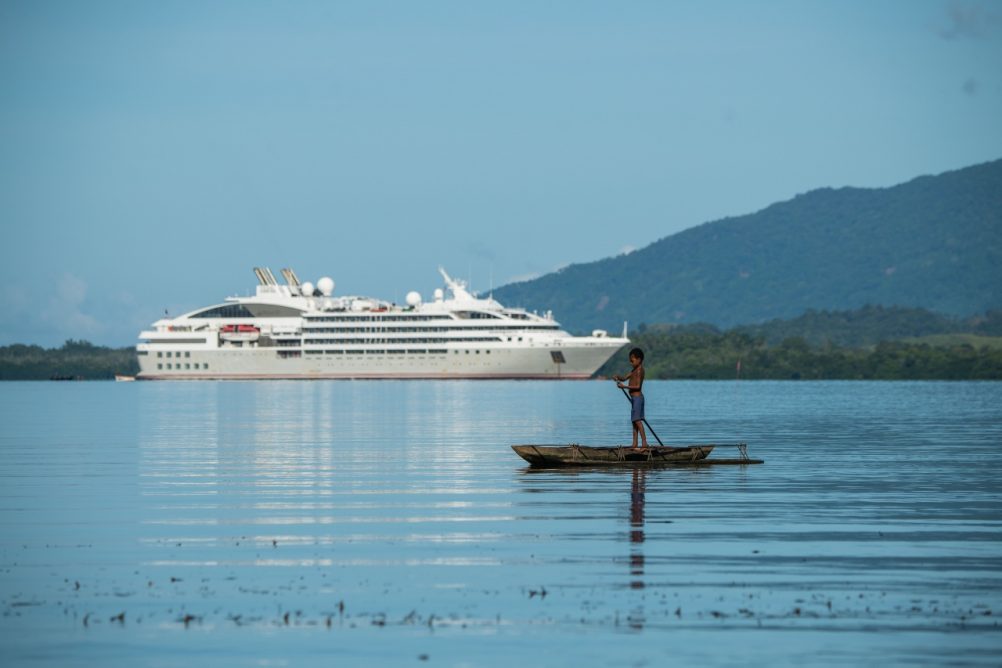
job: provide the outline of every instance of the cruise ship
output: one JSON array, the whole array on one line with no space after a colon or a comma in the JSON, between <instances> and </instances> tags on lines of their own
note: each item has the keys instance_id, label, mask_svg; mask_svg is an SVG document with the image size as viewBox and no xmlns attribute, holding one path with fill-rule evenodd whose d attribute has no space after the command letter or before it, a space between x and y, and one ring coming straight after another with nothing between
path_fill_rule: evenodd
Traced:
<instances>
[{"instance_id":1,"label":"cruise ship","mask_svg":"<svg viewBox=\"0 0 1002 668\"><path fill-rule=\"evenodd\" d=\"M281 269L286 283L280 284L269 268L253 268L259 282L254 296L226 298L224 302L158 321L140 334L137 349L140 380L197 379L587 379L627 342L625 322L622 337L609 336L605 330L594 330L590 336L574 336L562 330L550 311L542 314L519 308L506 308L491 297L485 299L471 294L464 283L438 268L445 284L426 302L418 292L407 293L405 306L361 296L334 296L335 281L325 276L314 284L300 281L292 269Z\"/></svg>"}]
</instances>

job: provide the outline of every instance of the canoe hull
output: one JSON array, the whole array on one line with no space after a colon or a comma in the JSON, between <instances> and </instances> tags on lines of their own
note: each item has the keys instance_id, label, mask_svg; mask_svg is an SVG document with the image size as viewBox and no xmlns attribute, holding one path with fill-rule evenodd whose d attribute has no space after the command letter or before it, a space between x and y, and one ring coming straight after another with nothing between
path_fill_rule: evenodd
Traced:
<instances>
[{"instance_id":1,"label":"canoe hull","mask_svg":"<svg viewBox=\"0 0 1002 668\"><path fill-rule=\"evenodd\" d=\"M638 465L657 466L686 465L697 464L705 459L713 449L714 445L695 445L680 447L654 447L633 449L629 447L591 447L572 444L567 446L545 445L515 445L511 446L516 453L534 467L576 466L634 466Z\"/></svg>"}]
</instances>

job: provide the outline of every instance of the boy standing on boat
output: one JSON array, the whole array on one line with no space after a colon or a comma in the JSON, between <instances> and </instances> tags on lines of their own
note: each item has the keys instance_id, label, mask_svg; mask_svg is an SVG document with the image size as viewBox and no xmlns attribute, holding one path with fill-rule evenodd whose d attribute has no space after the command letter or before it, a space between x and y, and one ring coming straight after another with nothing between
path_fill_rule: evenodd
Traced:
<instances>
[{"instance_id":1,"label":"boy standing on boat","mask_svg":"<svg viewBox=\"0 0 1002 668\"><path fill-rule=\"evenodd\" d=\"M647 439L643 424L645 418L644 411L645 400L642 391L642 387L645 374L643 366L644 352L639 348L633 348L629 354L629 360L633 368L631 372L625 376L614 375L613 379L617 381L617 387L628 391L631 405L631 421L633 426L632 439L632 448L638 448L638 433L641 439L643 449L648 447ZM625 385L622 381L628 381Z\"/></svg>"}]
</instances>

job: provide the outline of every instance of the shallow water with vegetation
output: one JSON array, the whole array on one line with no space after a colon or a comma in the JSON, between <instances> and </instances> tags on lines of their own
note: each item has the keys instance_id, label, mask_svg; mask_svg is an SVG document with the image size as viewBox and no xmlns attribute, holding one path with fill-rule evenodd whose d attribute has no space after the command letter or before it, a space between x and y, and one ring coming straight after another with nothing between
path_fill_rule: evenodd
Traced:
<instances>
[{"instance_id":1,"label":"shallow water with vegetation","mask_svg":"<svg viewBox=\"0 0 1002 668\"><path fill-rule=\"evenodd\" d=\"M1002 384L914 382L648 382L648 421L666 443L744 440L764 465L638 470L531 470L510 450L511 443L628 443L628 405L611 382L270 382L106 383L0 383L0 640L7 665L440 665L445 666L570 665L996 665L1002 653Z\"/></svg>"}]
</instances>

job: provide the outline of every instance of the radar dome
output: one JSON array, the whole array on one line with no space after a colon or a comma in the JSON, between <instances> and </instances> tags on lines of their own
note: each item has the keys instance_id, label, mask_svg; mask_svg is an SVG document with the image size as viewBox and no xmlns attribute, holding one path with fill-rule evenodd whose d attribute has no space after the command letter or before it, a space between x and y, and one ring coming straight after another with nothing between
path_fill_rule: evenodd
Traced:
<instances>
[{"instance_id":1,"label":"radar dome","mask_svg":"<svg viewBox=\"0 0 1002 668\"><path fill-rule=\"evenodd\" d=\"M303 296L309 297L313 297L314 288L313 284L307 281L301 284L301 292Z\"/></svg>"},{"instance_id":2,"label":"radar dome","mask_svg":"<svg viewBox=\"0 0 1002 668\"><path fill-rule=\"evenodd\" d=\"M444 293L442 289L440 288L436 288L434 292L434 297L436 301L442 301L444 298Z\"/></svg>"},{"instance_id":3,"label":"radar dome","mask_svg":"<svg viewBox=\"0 0 1002 668\"><path fill-rule=\"evenodd\" d=\"M422 298L419 292L415 291L410 291L406 296L406 302L409 306L414 307L418 306L422 302Z\"/></svg>"},{"instance_id":4,"label":"radar dome","mask_svg":"<svg viewBox=\"0 0 1002 668\"><path fill-rule=\"evenodd\" d=\"M322 277L317 282L317 288L323 296L330 297L333 293L335 286L335 282L329 277Z\"/></svg>"}]
</instances>

